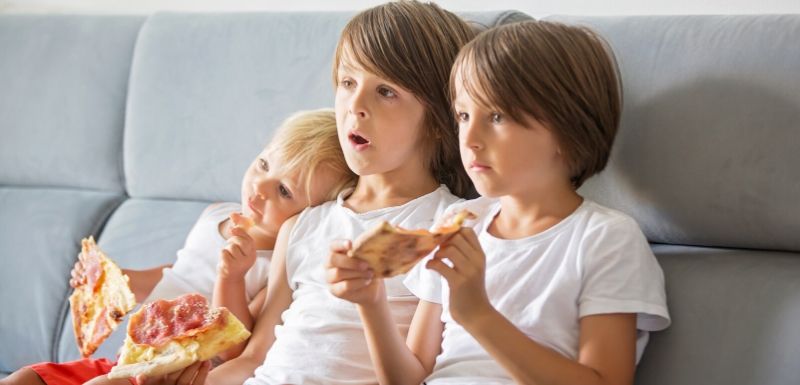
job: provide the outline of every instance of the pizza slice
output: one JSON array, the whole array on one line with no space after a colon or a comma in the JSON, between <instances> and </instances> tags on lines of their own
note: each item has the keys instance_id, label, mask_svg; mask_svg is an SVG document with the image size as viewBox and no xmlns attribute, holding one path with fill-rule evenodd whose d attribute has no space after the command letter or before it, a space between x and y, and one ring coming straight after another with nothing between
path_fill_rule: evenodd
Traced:
<instances>
[{"instance_id":1,"label":"pizza slice","mask_svg":"<svg viewBox=\"0 0 800 385\"><path fill-rule=\"evenodd\" d=\"M443 243L459 230L466 219L475 219L475 215L465 209L454 216L448 225L439 228L432 231L424 230L408 230L393 226L385 221L372 230L365 233L355 240L353 246L347 255L366 261L375 273L376 277L390 277L408 272L420 259L432 252L436 247Z\"/></svg>"},{"instance_id":2,"label":"pizza slice","mask_svg":"<svg viewBox=\"0 0 800 385\"><path fill-rule=\"evenodd\" d=\"M82 239L82 250L78 257L82 268L71 284L75 288L69 299L76 341L81 354L85 358L94 353L99 346L119 325L125 315L133 309L136 303L134 295L128 286L128 277L122 273L121 269L106 256L96 244L93 238Z\"/></svg>"},{"instance_id":3,"label":"pizza slice","mask_svg":"<svg viewBox=\"0 0 800 385\"><path fill-rule=\"evenodd\" d=\"M130 317L126 337L117 363L108 374L108 378L126 378L140 375L151 376L167 374L187 367L195 362L210 359L249 338L250 333L238 319L225 307L210 309L206 298L199 294L187 294L172 300L158 300L143 306Z\"/></svg>"}]
</instances>

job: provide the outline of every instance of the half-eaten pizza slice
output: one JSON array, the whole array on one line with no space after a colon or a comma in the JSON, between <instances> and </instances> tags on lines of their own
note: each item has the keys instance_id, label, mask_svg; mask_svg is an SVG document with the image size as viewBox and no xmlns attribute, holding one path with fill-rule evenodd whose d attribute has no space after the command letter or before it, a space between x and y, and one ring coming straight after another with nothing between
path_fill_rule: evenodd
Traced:
<instances>
[{"instance_id":1,"label":"half-eaten pizza slice","mask_svg":"<svg viewBox=\"0 0 800 385\"><path fill-rule=\"evenodd\" d=\"M390 277L408 272L420 259L432 252L435 248L446 241L451 236L458 232L465 220L474 219L475 215L464 209L454 216L449 224L432 231L424 230L408 230L393 226L385 221L372 230L364 233L355 240L353 246L347 255L366 261L373 270L376 277Z\"/></svg>"},{"instance_id":2,"label":"half-eaten pizza slice","mask_svg":"<svg viewBox=\"0 0 800 385\"><path fill-rule=\"evenodd\" d=\"M208 360L249 338L250 333L238 319L225 307L210 309L206 298L199 294L187 294L172 300L158 300L144 305L130 317L126 336L117 365L113 367L108 375L109 378L126 378L140 375L151 376L163 375L183 369L198 361Z\"/></svg>"},{"instance_id":3,"label":"half-eaten pizza slice","mask_svg":"<svg viewBox=\"0 0 800 385\"><path fill-rule=\"evenodd\" d=\"M78 257L82 268L71 282L74 290L69 299L76 341L82 356L88 358L122 321L124 316L133 309L136 303L134 295L128 286L128 277L122 273L121 269L106 256L96 244L93 238L82 239L82 250Z\"/></svg>"}]
</instances>

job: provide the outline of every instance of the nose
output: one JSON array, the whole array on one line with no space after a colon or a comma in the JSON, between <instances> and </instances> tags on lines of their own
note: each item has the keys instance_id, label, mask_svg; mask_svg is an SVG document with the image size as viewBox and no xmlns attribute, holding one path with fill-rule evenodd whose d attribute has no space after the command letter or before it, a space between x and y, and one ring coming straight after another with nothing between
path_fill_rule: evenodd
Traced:
<instances>
[{"instance_id":1,"label":"nose","mask_svg":"<svg viewBox=\"0 0 800 385\"><path fill-rule=\"evenodd\" d=\"M484 145L481 135L479 123L475 119L471 119L467 121L460 124L459 129L459 133L463 145L471 149L476 151L482 149Z\"/></svg>"},{"instance_id":2,"label":"nose","mask_svg":"<svg viewBox=\"0 0 800 385\"><path fill-rule=\"evenodd\" d=\"M258 178L258 177L253 180L252 184L252 188L258 198L262 200L266 198L267 189L268 185L268 182L266 178Z\"/></svg>"},{"instance_id":3,"label":"nose","mask_svg":"<svg viewBox=\"0 0 800 385\"><path fill-rule=\"evenodd\" d=\"M367 95L363 87L359 86L352 92L349 108L349 113L353 115L359 119L364 119L369 116L366 99Z\"/></svg>"}]
</instances>

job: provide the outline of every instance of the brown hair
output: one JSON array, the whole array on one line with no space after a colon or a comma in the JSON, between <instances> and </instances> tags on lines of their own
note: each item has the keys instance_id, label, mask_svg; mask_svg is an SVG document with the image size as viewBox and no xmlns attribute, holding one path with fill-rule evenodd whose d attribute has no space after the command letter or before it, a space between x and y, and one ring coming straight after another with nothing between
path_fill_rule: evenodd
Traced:
<instances>
[{"instance_id":1,"label":"brown hair","mask_svg":"<svg viewBox=\"0 0 800 385\"><path fill-rule=\"evenodd\" d=\"M300 111L287 118L281 125L267 146L268 151L275 153L289 172L300 171L301 179L309 198L311 202L311 186L315 173L321 170L328 171L337 177L337 182L325 196L327 201L335 200L339 192L348 187L354 186L358 176L351 171L347 165L338 139L335 114L332 109L318 109L320 110Z\"/></svg>"},{"instance_id":2,"label":"brown hair","mask_svg":"<svg viewBox=\"0 0 800 385\"><path fill-rule=\"evenodd\" d=\"M621 87L614 58L609 46L600 36L588 28L544 21L523 21L494 28L482 33L462 50L452 70L450 88L454 93L456 75L460 73L464 88L469 95L484 107L502 112L518 122L524 122L523 115L528 115L549 126L558 140L563 155L566 159L572 185L577 189L584 181L605 168L619 123L621 111Z\"/></svg>"},{"instance_id":3,"label":"brown hair","mask_svg":"<svg viewBox=\"0 0 800 385\"><path fill-rule=\"evenodd\" d=\"M474 30L462 19L432 3L423 3L415 1L401 1L383 4L366 10L353 17L343 30L336 49L333 65L334 85L338 83L337 75L339 67L346 58L351 58L367 71L395 83L414 94L426 109L423 123L428 144L424 150L427 156L429 169L438 182L446 184L455 195L465 197L472 189L472 185L460 161L457 127L451 108L447 85L451 68L460 49L475 36Z\"/></svg>"}]
</instances>

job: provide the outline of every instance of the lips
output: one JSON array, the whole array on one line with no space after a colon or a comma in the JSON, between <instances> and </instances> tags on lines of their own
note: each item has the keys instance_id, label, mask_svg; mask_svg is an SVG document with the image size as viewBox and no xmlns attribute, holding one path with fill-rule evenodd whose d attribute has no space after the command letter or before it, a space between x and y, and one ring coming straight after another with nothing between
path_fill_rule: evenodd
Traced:
<instances>
[{"instance_id":1,"label":"lips","mask_svg":"<svg viewBox=\"0 0 800 385\"><path fill-rule=\"evenodd\" d=\"M492 168L487 165L476 161L473 161L469 164L469 168L474 171L485 171L490 169Z\"/></svg>"},{"instance_id":2,"label":"lips","mask_svg":"<svg viewBox=\"0 0 800 385\"><path fill-rule=\"evenodd\" d=\"M257 198L253 197L250 197L248 200L248 206L253 212L259 216L263 216L263 212L258 208L256 206L254 202L254 200Z\"/></svg>"},{"instance_id":3,"label":"lips","mask_svg":"<svg viewBox=\"0 0 800 385\"><path fill-rule=\"evenodd\" d=\"M349 141L353 147L357 150L362 150L367 148L371 143L369 139L359 132L353 129L348 135Z\"/></svg>"}]
</instances>

